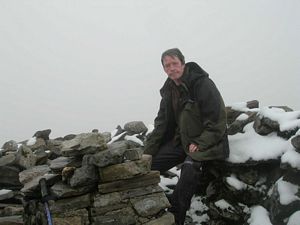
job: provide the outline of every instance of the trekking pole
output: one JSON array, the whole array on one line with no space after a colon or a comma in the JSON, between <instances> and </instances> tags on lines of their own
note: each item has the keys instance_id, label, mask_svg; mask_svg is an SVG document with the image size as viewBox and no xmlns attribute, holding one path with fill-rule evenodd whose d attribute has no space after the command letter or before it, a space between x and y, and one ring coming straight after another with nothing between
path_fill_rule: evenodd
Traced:
<instances>
[{"instance_id":1,"label":"trekking pole","mask_svg":"<svg viewBox=\"0 0 300 225\"><path fill-rule=\"evenodd\" d=\"M42 201L44 204L46 214L48 225L53 225L52 220L52 219L48 203L47 199L48 195L47 187L46 184L46 180L45 178L41 178L39 181L40 187L41 189Z\"/></svg>"}]
</instances>

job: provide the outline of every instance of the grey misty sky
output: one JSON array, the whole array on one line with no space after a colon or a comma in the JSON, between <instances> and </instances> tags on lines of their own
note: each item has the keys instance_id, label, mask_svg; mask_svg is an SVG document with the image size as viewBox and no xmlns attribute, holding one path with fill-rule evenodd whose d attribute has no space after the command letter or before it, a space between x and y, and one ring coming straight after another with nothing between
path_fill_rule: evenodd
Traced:
<instances>
[{"instance_id":1,"label":"grey misty sky","mask_svg":"<svg viewBox=\"0 0 300 225\"><path fill-rule=\"evenodd\" d=\"M188 61L196 61L208 72L219 88L227 104L255 99L260 100L261 106L276 105L287 105L300 111L299 85L300 81L300 46L300 1L296 0L230 0L226 1L204 0L189 0L185 1L167 0L129 0L75 1L57 0L45 1L31 0L25 1L9 0L0 0L0 145L5 141L12 139L20 141L31 137L35 131L48 128L52 129L51 138L73 133L90 132L94 127L102 131L112 131L117 125L134 120L142 120L146 124L153 123L160 99L159 90L166 78L160 63L160 55L166 49L179 46Z\"/></svg>"}]
</instances>

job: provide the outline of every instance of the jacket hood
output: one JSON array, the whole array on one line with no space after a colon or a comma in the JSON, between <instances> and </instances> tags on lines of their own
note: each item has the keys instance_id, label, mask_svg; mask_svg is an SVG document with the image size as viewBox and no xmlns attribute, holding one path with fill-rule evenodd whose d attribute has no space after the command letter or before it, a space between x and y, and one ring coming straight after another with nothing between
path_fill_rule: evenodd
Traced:
<instances>
[{"instance_id":1,"label":"jacket hood","mask_svg":"<svg viewBox=\"0 0 300 225\"><path fill-rule=\"evenodd\" d=\"M185 69L183 74L181 78L183 82L190 86L197 80L202 78L207 77L210 75L200 67L197 63L193 62L190 62L185 64Z\"/></svg>"},{"instance_id":2,"label":"jacket hood","mask_svg":"<svg viewBox=\"0 0 300 225\"><path fill-rule=\"evenodd\" d=\"M201 79L210 75L200 67L197 63L193 62L189 62L185 64L185 67L184 72L181 78L184 83L189 87L190 87L199 79ZM167 78L167 79L161 89L160 88L160 93L163 94L166 89L172 85L175 85L173 81L169 78Z\"/></svg>"}]
</instances>

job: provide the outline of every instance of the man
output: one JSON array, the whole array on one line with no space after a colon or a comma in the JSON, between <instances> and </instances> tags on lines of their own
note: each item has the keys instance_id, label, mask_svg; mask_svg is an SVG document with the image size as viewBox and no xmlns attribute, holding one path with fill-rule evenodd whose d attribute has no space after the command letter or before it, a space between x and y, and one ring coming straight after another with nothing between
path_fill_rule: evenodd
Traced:
<instances>
[{"instance_id":1,"label":"man","mask_svg":"<svg viewBox=\"0 0 300 225\"><path fill-rule=\"evenodd\" d=\"M184 224L186 213L190 206L191 200L196 190L201 168L204 164L213 160L223 160L228 156L229 152L228 141L226 131L226 116L224 103L220 94L217 88L206 72L197 64L193 62L186 63L183 55L179 49L175 48L166 51L162 54L161 59L162 66L168 77L160 92L162 97L158 114L155 120L154 129L147 141L146 141L144 154L152 154L152 170L156 170L164 172L177 165L183 162L180 178L170 199L171 207L170 211L174 214L176 223L182 225Z\"/></svg>"}]
</instances>

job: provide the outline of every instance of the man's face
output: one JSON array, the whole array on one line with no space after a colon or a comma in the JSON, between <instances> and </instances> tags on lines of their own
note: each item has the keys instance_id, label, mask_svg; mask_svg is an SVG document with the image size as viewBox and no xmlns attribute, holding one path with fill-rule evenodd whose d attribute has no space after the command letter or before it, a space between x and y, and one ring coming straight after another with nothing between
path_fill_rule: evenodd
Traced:
<instances>
[{"instance_id":1,"label":"man's face","mask_svg":"<svg viewBox=\"0 0 300 225\"><path fill-rule=\"evenodd\" d=\"M181 63L181 62L175 55L174 57L170 56L165 56L163 59L163 66L164 70L170 79L176 82L180 80L179 79L183 74L185 65Z\"/></svg>"}]
</instances>

